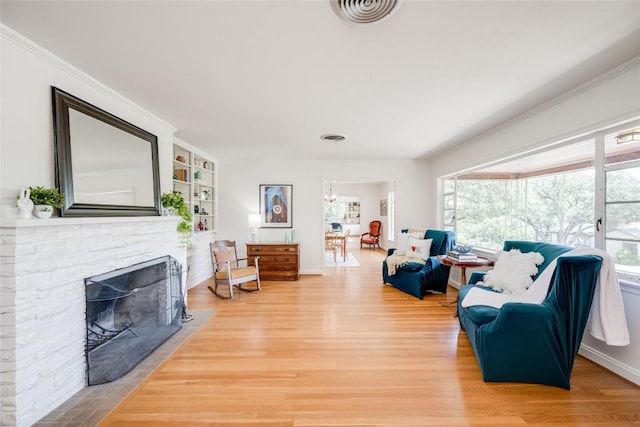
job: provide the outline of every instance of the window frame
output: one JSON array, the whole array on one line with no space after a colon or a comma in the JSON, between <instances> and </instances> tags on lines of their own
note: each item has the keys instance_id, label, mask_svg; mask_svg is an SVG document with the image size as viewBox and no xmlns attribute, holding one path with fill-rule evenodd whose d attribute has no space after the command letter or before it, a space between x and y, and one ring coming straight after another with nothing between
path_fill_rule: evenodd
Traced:
<instances>
[{"instance_id":1,"label":"window frame","mask_svg":"<svg viewBox=\"0 0 640 427\"><path fill-rule=\"evenodd\" d=\"M451 230L458 233L458 181L460 176L478 171L489 166L496 166L517 159L522 159L532 155L544 153L557 148L590 140L594 140L594 158L593 162L594 176L594 216L593 220L594 232L594 248L606 250L606 175L608 171L628 169L640 166L640 160L625 161L607 165L605 157L605 137L624 130L640 127L640 119L636 118L609 126L604 126L596 131L585 132L552 144L548 144L533 150L525 150L520 153L499 159L493 162L443 176L439 178L439 188L441 196L440 225L443 229ZM475 251L479 254L495 258L501 248L489 248L477 247ZM629 275L623 271L617 270L618 275L623 279L636 286L640 287L640 277ZM446 199L453 194L453 208L448 208ZM453 209L451 224L446 224L447 213ZM453 180L453 191L447 191L446 185L449 180Z\"/></svg>"}]
</instances>

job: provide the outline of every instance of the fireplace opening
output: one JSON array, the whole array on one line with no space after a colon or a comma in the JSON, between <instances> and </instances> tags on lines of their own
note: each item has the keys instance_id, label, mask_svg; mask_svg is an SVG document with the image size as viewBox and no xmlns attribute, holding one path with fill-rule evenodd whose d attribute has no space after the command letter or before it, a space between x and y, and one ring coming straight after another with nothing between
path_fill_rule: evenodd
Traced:
<instances>
[{"instance_id":1,"label":"fireplace opening","mask_svg":"<svg viewBox=\"0 0 640 427\"><path fill-rule=\"evenodd\" d=\"M181 265L174 257L166 256L91 277L85 279L86 301L86 342L85 351L87 363L87 384L94 385L114 381L127 373L182 327L183 299Z\"/></svg>"}]
</instances>

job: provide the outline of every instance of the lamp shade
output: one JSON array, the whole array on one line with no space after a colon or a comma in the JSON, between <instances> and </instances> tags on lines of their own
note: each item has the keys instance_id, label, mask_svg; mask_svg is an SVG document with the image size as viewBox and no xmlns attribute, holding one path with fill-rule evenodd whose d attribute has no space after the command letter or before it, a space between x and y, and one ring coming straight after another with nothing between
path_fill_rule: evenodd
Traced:
<instances>
[{"instance_id":1,"label":"lamp shade","mask_svg":"<svg viewBox=\"0 0 640 427\"><path fill-rule=\"evenodd\" d=\"M249 228L253 229L256 228L260 228L261 224L261 215L258 213L250 213L248 216L248 220Z\"/></svg>"}]
</instances>

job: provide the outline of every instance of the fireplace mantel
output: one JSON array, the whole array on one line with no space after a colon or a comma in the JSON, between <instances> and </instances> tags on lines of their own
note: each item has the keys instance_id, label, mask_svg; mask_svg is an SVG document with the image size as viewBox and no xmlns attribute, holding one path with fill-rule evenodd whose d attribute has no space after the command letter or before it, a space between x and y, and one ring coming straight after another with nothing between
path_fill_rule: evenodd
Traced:
<instances>
[{"instance_id":1,"label":"fireplace mantel","mask_svg":"<svg viewBox=\"0 0 640 427\"><path fill-rule=\"evenodd\" d=\"M97 224L108 224L125 223L129 222L134 223L145 223L151 221L155 222L160 221L174 222L177 224L181 218L177 216L139 216L135 217L62 217L40 218L25 219L15 218L0 218L0 228L13 228L36 227L61 226L66 225Z\"/></svg>"}]
</instances>

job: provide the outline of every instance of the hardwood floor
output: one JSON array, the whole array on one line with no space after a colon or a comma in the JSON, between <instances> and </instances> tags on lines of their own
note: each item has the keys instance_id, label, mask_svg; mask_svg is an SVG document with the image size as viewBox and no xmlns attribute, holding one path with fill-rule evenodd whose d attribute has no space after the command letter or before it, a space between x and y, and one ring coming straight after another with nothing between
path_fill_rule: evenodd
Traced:
<instances>
[{"instance_id":1,"label":"hardwood floor","mask_svg":"<svg viewBox=\"0 0 640 427\"><path fill-rule=\"evenodd\" d=\"M574 368L571 391L541 385L483 382L471 347L454 314L454 308L438 305L456 298L454 287L447 295L429 295L422 301L381 283L381 263L384 251L352 250L362 267L328 268L325 276L303 276L298 282L262 282L262 292L240 293L232 301L213 297L204 283L189 291L189 311L215 308L218 312L100 424L106 426L242 425L259 426L391 426L533 425L556 426L583 425L640 426L640 388L579 356Z\"/></svg>"}]
</instances>

